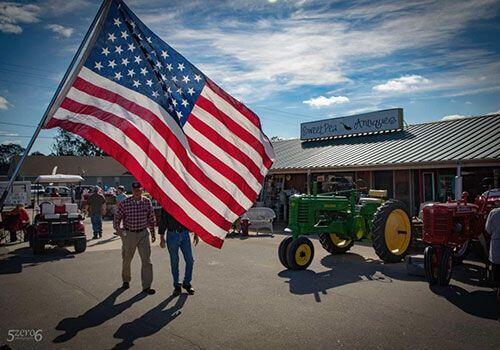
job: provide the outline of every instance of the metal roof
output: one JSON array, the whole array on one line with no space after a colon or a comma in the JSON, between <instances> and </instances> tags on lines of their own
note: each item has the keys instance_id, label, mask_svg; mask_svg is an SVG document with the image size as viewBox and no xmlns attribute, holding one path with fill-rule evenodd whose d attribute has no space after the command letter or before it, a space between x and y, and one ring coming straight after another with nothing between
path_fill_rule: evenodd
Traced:
<instances>
[{"instance_id":1,"label":"metal roof","mask_svg":"<svg viewBox=\"0 0 500 350\"><path fill-rule=\"evenodd\" d=\"M447 163L454 164L459 160L463 163L483 162L496 163L500 166L500 114L495 114L452 120L410 125L402 131L361 136L347 137L317 141L303 141L297 139L274 141L273 145L276 153L276 160L272 167L270 172L303 171L309 169L328 169L373 168L380 167L384 168L399 167L422 164L435 165Z\"/></svg>"}]
</instances>

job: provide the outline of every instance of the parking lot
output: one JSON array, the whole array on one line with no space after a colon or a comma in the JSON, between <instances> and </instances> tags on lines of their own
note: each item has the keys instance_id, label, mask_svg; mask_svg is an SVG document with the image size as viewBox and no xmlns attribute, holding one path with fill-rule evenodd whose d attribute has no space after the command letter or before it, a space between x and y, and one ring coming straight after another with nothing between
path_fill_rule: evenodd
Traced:
<instances>
[{"instance_id":1,"label":"parking lot","mask_svg":"<svg viewBox=\"0 0 500 350\"><path fill-rule=\"evenodd\" d=\"M24 243L0 248L0 306L2 313L0 320L0 345L7 345L14 349L23 348L147 348L208 349L342 348L379 349L395 348L498 349L500 342L500 323L497 318L495 293L482 282L483 268L478 262L468 261L456 268L450 288L430 288L422 278L407 275L404 263L388 265L381 264L370 245L358 244L347 255L329 256L314 238L315 259L307 271L291 271L283 269L277 258L277 247L283 235L228 239L221 251L202 244L195 248L194 296L173 297L168 254L155 243L152 253L155 295L147 297L140 293L140 261L137 255L134 259L131 289L124 291L118 289L121 285L121 242L112 232L111 223L107 220L103 239L89 241L87 252L74 256L72 249L53 248L41 257L34 257ZM10 340L9 333L22 330L40 330L41 341L28 337ZM86 223L89 238L91 227Z\"/></svg>"}]
</instances>

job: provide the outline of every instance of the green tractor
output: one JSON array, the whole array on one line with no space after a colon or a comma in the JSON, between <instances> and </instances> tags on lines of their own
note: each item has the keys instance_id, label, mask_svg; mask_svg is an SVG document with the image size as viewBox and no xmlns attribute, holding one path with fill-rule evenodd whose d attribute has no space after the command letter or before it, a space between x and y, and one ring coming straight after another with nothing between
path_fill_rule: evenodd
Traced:
<instances>
[{"instance_id":1,"label":"green tractor","mask_svg":"<svg viewBox=\"0 0 500 350\"><path fill-rule=\"evenodd\" d=\"M286 238L280 243L278 251L279 258L282 265L289 269L298 270L306 269L312 262L314 255L314 247L307 235L317 234L322 247L331 254L341 254L347 252L353 245L355 241L370 237L377 255L385 262L392 263L401 261L407 253L411 240L411 222L405 204L396 200L383 200L387 195L387 191L377 190L370 190L367 197L361 197L357 188L348 190L316 195L316 183L313 183L313 195L295 195L289 198L289 224L286 231L291 232L291 236Z\"/></svg>"}]
</instances>

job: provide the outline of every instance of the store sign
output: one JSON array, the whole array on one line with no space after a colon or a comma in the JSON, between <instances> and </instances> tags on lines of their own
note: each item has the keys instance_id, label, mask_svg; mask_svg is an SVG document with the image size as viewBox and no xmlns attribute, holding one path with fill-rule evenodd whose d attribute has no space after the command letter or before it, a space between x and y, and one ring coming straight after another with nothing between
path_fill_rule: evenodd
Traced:
<instances>
[{"instance_id":1,"label":"store sign","mask_svg":"<svg viewBox=\"0 0 500 350\"><path fill-rule=\"evenodd\" d=\"M403 125L403 108L397 108L395 109L384 110L350 116L329 119L305 123L301 123L301 139L306 140L339 136L354 135L384 131L402 129Z\"/></svg>"}]
</instances>

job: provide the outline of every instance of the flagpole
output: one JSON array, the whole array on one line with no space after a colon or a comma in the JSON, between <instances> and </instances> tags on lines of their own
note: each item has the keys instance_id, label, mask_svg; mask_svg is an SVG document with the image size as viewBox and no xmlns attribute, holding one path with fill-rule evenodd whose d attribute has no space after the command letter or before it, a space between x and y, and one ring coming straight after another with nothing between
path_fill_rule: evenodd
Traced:
<instances>
[{"instance_id":1,"label":"flagpole","mask_svg":"<svg viewBox=\"0 0 500 350\"><path fill-rule=\"evenodd\" d=\"M102 14L106 11L113 0L103 0L101 5L82 41L66 72L49 104L43 116L25 150L17 164L15 169L10 178L9 181L0 198L0 212L3 211L5 201L9 191L23 164L36 139L44 125L56 102L62 89L63 89L68 81L68 77L76 71L73 69L81 54L83 49L88 47L89 37L90 39L92 33L95 38L96 29L96 25L101 18Z\"/></svg>"}]
</instances>

